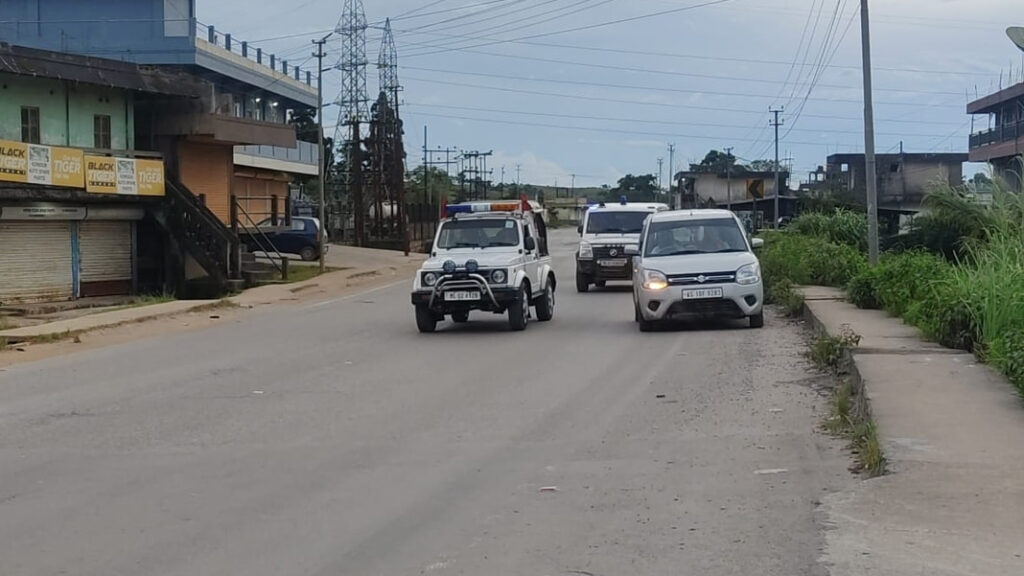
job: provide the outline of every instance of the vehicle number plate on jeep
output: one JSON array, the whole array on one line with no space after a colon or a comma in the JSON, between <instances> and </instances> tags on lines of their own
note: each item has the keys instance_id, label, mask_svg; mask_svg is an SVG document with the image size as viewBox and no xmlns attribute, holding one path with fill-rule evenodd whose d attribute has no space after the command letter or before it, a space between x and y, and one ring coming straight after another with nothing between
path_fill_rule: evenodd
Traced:
<instances>
[{"instance_id":1,"label":"vehicle number plate on jeep","mask_svg":"<svg viewBox=\"0 0 1024 576\"><path fill-rule=\"evenodd\" d=\"M481 293L476 291L452 291L450 292L445 292L444 297L445 301L453 301L457 302L470 301L477 301L481 299Z\"/></svg>"},{"instance_id":2,"label":"vehicle number plate on jeep","mask_svg":"<svg viewBox=\"0 0 1024 576\"><path fill-rule=\"evenodd\" d=\"M723 298L723 289L719 288L708 288L706 289L689 289L683 291L682 296L684 300L693 300L706 299Z\"/></svg>"},{"instance_id":3,"label":"vehicle number plate on jeep","mask_svg":"<svg viewBox=\"0 0 1024 576\"><path fill-rule=\"evenodd\" d=\"M605 267L624 267L627 263L627 259L603 259L598 262L600 266Z\"/></svg>"}]
</instances>

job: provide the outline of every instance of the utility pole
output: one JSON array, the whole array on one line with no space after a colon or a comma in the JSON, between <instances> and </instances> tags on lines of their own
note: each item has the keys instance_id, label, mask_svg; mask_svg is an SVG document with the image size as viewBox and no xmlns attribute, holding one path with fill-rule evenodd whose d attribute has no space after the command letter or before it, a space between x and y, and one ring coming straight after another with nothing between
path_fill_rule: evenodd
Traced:
<instances>
[{"instance_id":1,"label":"utility pole","mask_svg":"<svg viewBox=\"0 0 1024 576\"><path fill-rule=\"evenodd\" d=\"M668 144L669 158L669 192L671 198L672 187L675 178L674 169L674 153L677 146L673 143Z\"/></svg>"},{"instance_id":2,"label":"utility pole","mask_svg":"<svg viewBox=\"0 0 1024 576\"><path fill-rule=\"evenodd\" d=\"M872 79L870 37L870 24L868 0L861 0L863 71L865 139L865 150L867 197L869 260L872 266L877 265L879 256L879 240L877 198L877 175L874 132Z\"/></svg>"},{"instance_id":3,"label":"utility pole","mask_svg":"<svg viewBox=\"0 0 1024 576\"><path fill-rule=\"evenodd\" d=\"M774 128L775 132L775 141L774 145L775 149L774 177L775 187L774 209L773 216L774 222L772 227L777 229L779 224L779 197L781 193L780 172L779 147L779 127L783 124L779 117L785 108L775 109L770 108L770 113L774 114L774 119L771 124Z\"/></svg>"},{"instance_id":4,"label":"utility pole","mask_svg":"<svg viewBox=\"0 0 1024 576\"><path fill-rule=\"evenodd\" d=\"M326 187L324 143L323 112L323 69L324 47L329 37L333 35L333 32L312 43L316 46L316 51L313 55L318 60L318 110L317 114L318 128L318 152L317 156L319 161L318 171L319 193L319 218L320 224L318 228L319 258L319 271L322 275L326 270L324 245L326 222Z\"/></svg>"},{"instance_id":5,"label":"utility pole","mask_svg":"<svg viewBox=\"0 0 1024 576\"><path fill-rule=\"evenodd\" d=\"M664 159L659 157L657 160L658 166L658 176L657 183L658 195L660 196L663 190L662 180L663 172L663 165Z\"/></svg>"},{"instance_id":6,"label":"utility pole","mask_svg":"<svg viewBox=\"0 0 1024 576\"><path fill-rule=\"evenodd\" d=\"M726 151L727 171L727 208L730 212L732 210L731 201L731 189L732 167L732 153L733 147L727 147L723 149Z\"/></svg>"}]
</instances>

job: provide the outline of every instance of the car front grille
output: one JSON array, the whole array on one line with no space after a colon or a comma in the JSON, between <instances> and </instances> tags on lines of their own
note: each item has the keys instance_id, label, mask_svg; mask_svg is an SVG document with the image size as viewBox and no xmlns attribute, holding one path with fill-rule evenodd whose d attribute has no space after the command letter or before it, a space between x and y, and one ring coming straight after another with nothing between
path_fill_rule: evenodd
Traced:
<instances>
[{"instance_id":1,"label":"car front grille","mask_svg":"<svg viewBox=\"0 0 1024 576\"><path fill-rule=\"evenodd\" d=\"M711 300L696 300L673 303L668 312L670 316L680 315L711 316L742 317L744 314L737 304L731 300L725 299L715 299Z\"/></svg>"},{"instance_id":2,"label":"car front grille","mask_svg":"<svg viewBox=\"0 0 1024 576\"><path fill-rule=\"evenodd\" d=\"M697 274L668 275L668 280L669 284L675 286L687 286L717 284L734 283L736 279L736 272L709 272L711 273Z\"/></svg>"},{"instance_id":3,"label":"car front grille","mask_svg":"<svg viewBox=\"0 0 1024 576\"><path fill-rule=\"evenodd\" d=\"M626 258L625 251L625 247L621 245L616 245L612 246L593 246L594 259L622 258ZM616 254L612 254L613 250Z\"/></svg>"}]
</instances>

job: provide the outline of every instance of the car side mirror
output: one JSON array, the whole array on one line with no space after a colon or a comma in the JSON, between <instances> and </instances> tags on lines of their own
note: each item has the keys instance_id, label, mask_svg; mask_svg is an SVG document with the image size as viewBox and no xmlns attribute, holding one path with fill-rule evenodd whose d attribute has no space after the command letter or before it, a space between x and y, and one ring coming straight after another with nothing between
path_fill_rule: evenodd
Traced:
<instances>
[{"instance_id":1,"label":"car side mirror","mask_svg":"<svg viewBox=\"0 0 1024 576\"><path fill-rule=\"evenodd\" d=\"M751 243L754 250L763 248L764 244L764 240L760 238L752 238Z\"/></svg>"},{"instance_id":2,"label":"car side mirror","mask_svg":"<svg viewBox=\"0 0 1024 576\"><path fill-rule=\"evenodd\" d=\"M578 235L582 236L583 232L583 225L582 223L577 226L577 231Z\"/></svg>"},{"instance_id":3,"label":"car side mirror","mask_svg":"<svg viewBox=\"0 0 1024 576\"><path fill-rule=\"evenodd\" d=\"M638 246L626 246L624 249L624 254L627 256L638 256L640 252Z\"/></svg>"},{"instance_id":4,"label":"car side mirror","mask_svg":"<svg viewBox=\"0 0 1024 576\"><path fill-rule=\"evenodd\" d=\"M533 252L536 248L536 240L532 237L527 237L524 241L524 247L526 252Z\"/></svg>"}]
</instances>

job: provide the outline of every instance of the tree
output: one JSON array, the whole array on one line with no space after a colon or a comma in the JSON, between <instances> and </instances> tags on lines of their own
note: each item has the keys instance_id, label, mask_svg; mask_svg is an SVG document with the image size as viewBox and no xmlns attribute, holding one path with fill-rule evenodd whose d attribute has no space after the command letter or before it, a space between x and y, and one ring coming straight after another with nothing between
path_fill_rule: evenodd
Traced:
<instances>
[{"instance_id":1,"label":"tree","mask_svg":"<svg viewBox=\"0 0 1024 576\"><path fill-rule=\"evenodd\" d=\"M690 169L692 172L725 174L731 166L737 172L747 170L744 166L737 164L737 159L733 154L721 152L717 150L711 150L699 164L691 164Z\"/></svg>"},{"instance_id":2,"label":"tree","mask_svg":"<svg viewBox=\"0 0 1024 576\"><path fill-rule=\"evenodd\" d=\"M450 201L454 195L454 188L451 179L445 171L432 166L425 171L423 166L419 166L409 173L406 180L406 198L409 203L420 203L425 202L434 204L439 202L442 197ZM429 198L425 195L429 192Z\"/></svg>"},{"instance_id":3,"label":"tree","mask_svg":"<svg viewBox=\"0 0 1024 576\"><path fill-rule=\"evenodd\" d=\"M754 160L749 167L752 172L775 172L776 163L774 160ZM785 172L786 168L779 162L779 172Z\"/></svg>"},{"instance_id":4,"label":"tree","mask_svg":"<svg viewBox=\"0 0 1024 576\"><path fill-rule=\"evenodd\" d=\"M619 180L617 186L610 191L608 199L614 199L624 195L629 202L639 202L656 200L659 194L657 187L657 176L653 174L638 175L628 174Z\"/></svg>"}]
</instances>

